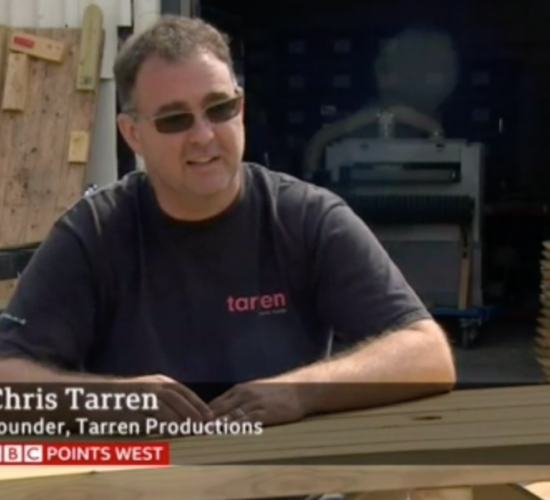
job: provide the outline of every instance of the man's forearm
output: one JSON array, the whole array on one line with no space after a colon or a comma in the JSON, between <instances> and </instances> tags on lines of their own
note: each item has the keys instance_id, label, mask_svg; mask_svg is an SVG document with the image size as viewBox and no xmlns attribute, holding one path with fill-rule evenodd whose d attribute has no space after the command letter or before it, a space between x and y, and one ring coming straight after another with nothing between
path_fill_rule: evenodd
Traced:
<instances>
[{"instance_id":1,"label":"man's forearm","mask_svg":"<svg viewBox=\"0 0 550 500\"><path fill-rule=\"evenodd\" d=\"M420 322L409 329L392 333L358 347L350 352L339 355L332 359L302 368L275 378L274 381L296 383L307 414L366 408L399 402L433 394L451 391L456 381L456 376L452 354L444 334L434 322Z\"/></svg>"}]
</instances>

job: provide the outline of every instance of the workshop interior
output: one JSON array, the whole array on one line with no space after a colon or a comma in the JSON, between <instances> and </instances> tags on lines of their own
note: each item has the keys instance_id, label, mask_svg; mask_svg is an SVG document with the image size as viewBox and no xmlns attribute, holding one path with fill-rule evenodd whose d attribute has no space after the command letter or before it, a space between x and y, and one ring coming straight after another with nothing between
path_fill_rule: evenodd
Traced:
<instances>
[{"instance_id":1,"label":"workshop interior","mask_svg":"<svg viewBox=\"0 0 550 500\"><path fill-rule=\"evenodd\" d=\"M341 0L337 2L248 2L233 0L201 0L196 13L230 35L240 80L246 92L247 160L261 163L274 170L284 171L336 192L368 223L420 296L441 321L449 324L463 348L483 340L483 328L489 323L515 322L535 331L541 306L543 244L548 236L548 216L550 155L547 120L550 113L550 35L547 30L550 8L544 1L509 2L457 0L447 2L392 0Z\"/></svg>"}]
</instances>

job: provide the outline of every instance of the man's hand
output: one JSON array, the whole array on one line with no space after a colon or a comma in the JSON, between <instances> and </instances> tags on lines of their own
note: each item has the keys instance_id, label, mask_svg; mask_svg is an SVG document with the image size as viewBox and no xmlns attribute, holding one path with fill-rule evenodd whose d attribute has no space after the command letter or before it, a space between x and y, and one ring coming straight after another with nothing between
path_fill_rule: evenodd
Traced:
<instances>
[{"instance_id":1,"label":"man's hand","mask_svg":"<svg viewBox=\"0 0 550 500\"><path fill-rule=\"evenodd\" d=\"M182 422L188 419L199 422L203 422L211 420L212 416L212 412L206 403L199 398L193 391L169 377L162 375L150 375L119 381L126 384L130 384L134 390L146 393L154 393L158 399L159 406L159 410L152 415L160 421L173 422Z\"/></svg>"},{"instance_id":2,"label":"man's hand","mask_svg":"<svg viewBox=\"0 0 550 500\"><path fill-rule=\"evenodd\" d=\"M304 403L303 390L298 384L282 383L275 380L260 380L236 385L228 391L212 401L209 405L214 419L223 418L238 422L260 422L266 426L288 423L300 420L306 416L306 411Z\"/></svg>"}]
</instances>

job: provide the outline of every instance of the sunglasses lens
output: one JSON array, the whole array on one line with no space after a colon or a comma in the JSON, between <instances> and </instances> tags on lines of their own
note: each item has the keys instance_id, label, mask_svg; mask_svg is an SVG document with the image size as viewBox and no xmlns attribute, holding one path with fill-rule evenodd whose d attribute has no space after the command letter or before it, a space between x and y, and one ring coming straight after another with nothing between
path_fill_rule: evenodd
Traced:
<instances>
[{"instance_id":1,"label":"sunglasses lens","mask_svg":"<svg viewBox=\"0 0 550 500\"><path fill-rule=\"evenodd\" d=\"M193 126L194 120L193 114L189 113L177 113L156 118L155 125L158 132L164 134L171 134L180 133L188 130ZM240 113L241 107L241 98L239 97L214 105L206 109L205 113L208 119L212 123L220 123L228 121L235 117Z\"/></svg>"},{"instance_id":2,"label":"sunglasses lens","mask_svg":"<svg viewBox=\"0 0 550 500\"><path fill-rule=\"evenodd\" d=\"M192 114L188 113L179 113L171 115L157 118L155 122L156 123L156 127L159 133L166 134L179 133L187 130L191 128L194 119Z\"/></svg>"},{"instance_id":3,"label":"sunglasses lens","mask_svg":"<svg viewBox=\"0 0 550 500\"><path fill-rule=\"evenodd\" d=\"M213 123L219 123L231 120L233 118L239 114L240 110L240 98L236 98L225 102L211 106L206 110L206 114L209 120Z\"/></svg>"}]
</instances>

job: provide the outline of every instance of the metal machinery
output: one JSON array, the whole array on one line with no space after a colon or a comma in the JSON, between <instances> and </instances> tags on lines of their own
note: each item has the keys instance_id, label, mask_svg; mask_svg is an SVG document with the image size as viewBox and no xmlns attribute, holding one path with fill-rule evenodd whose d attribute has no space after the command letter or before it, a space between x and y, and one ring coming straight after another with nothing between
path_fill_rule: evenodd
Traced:
<instances>
[{"instance_id":1,"label":"metal machinery","mask_svg":"<svg viewBox=\"0 0 550 500\"><path fill-rule=\"evenodd\" d=\"M304 172L316 183L321 184L342 196L362 219L367 222L413 287L437 318L450 317L458 319L461 329L462 346L468 347L477 335L478 328L494 311L483 303L482 282L483 243L484 144L446 138L438 116L443 104L456 88L460 71L459 57L450 35L438 31L410 28L380 43L380 51L374 62L374 74L377 84L377 93L354 113L331 123L322 124L307 145L304 157Z\"/></svg>"},{"instance_id":2,"label":"metal machinery","mask_svg":"<svg viewBox=\"0 0 550 500\"><path fill-rule=\"evenodd\" d=\"M459 140L427 139L400 139L389 137L368 139L346 138L329 146L325 152L325 166L329 188L342 196L370 226L414 288L436 316L457 316L462 327L462 345L467 347L476 336L478 327L486 318L488 310L483 306L482 275L483 146Z\"/></svg>"}]
</instances>

